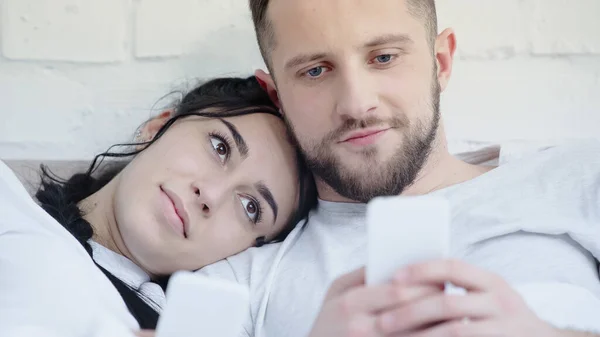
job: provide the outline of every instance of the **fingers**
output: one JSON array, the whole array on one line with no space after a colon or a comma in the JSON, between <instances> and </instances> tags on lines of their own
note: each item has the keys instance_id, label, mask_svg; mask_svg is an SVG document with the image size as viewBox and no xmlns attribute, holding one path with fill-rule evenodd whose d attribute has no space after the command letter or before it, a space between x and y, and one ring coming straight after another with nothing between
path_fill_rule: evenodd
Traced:
<instances>
[{"instance_id":1,"label":"fingers","mask_svg":"<svg viewBox=\"0 0 600 337\"><path fill-rule=\"evenodd\" d=\"M491 318L501 314L501 309L496 305L491 295L487 293L478 293L465 296L456 296L441 294L422 298L408 305L400 307L385 313L379 317L380 330L388 334L411 331L421 329L425 326L444 321L450 321L467 317L470 319L478 319Z\"/></svg>"},{"instance_id":2,"label":"fingers","mask_svg":"<svg viewBox=\"0 0 600 337\"><path fill-rule=\"evenodd\" d=\"M445 322L430 328L430 329L416 331L412 333L401 335L404 337L446 337L450 336L467 337L498 336L502 335L502 327L495 321L484 320L480 321L473 321L455 320L453 321Z\"/></svg>"},{"instance_id":3,"label":"fingers","mask_svg":"<svg viewBox=\"0 0 600 337\"><path fill-rule=\"evenodd\" d=\"M376 318L373 316L358 316L350 322L342 333L338 334L340 336L358 336L381 337L385 337L384 334L377 330L376 322Z\"/></svg>"},{"instance_id":4,"label":"fingers","mask_svg":"<svg viewBox=\"0 0 600 337\"><path fill-rule=\"evenodd\" d=\"M352 288L360 286L365 284L365 269L364 267L354 271L341 276L342 277L337 278L331 286L328 293L328 297L340 295Z\"/></svg>"},{"instance_id":5,"label":"fingers","mask_svg":"<svg viewBox=\"0 0 600 337\"><path fill-rule=\"evenodd\" d=\"M458 260L439 260L410 266L402 270L396 275L395 279L399 281L411 284L442 284L446 282L450 282L455 285L466 289L469 291L487 291L504 288L506 284L499 276Z\"/></svg>"},{"instance_id":6,"label":"fingers","mask_svg":"<svg viewBox=\"0 0 600 337\"><path fill-rule=\"evenodd\" d=\"M391 309L405 304L421 298L441 293L441 288L433 286L408 286L393 284L370 287L362 287L353 289L346 293L346 295L340 298L343 312L354 312L375 313Z\"/></svg>"}]
</instances>

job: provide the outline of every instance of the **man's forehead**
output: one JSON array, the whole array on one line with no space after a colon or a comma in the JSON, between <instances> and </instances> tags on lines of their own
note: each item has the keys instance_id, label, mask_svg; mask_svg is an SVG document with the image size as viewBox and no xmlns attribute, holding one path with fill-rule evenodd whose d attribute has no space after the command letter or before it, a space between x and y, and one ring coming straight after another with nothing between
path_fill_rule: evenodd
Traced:
<instances>
[{"instance_id":1,"label":"man's forehead","mask_svg":"<svg viewBox=\"0 0 600 337\"><path fill-rule=\"evenodd\" d=\"M253 136L260 135L258 136L280 137L284 128L283 124L278 117L265 113L253 113L255 114L250 114L226 118L224 119L235 125L243 136Z\"/></svg>"},{"instance_id":2,"label":"man's forehead","mask_svg":"<svg viewBox=\"0 0 600 337\"><path fill-rule=\"evenodd\" d=\"M301 50L309 47L323 48L334 47L329 44L341 43L363 44L380 35L397 34L407 34L409 30L407 26L415 26L416 21L408 12L404 0L271 0L272 2L269 8L268 17L271 23L276 42L275 49L286 48L286 54L294 49L299 49L299 52L326 52L326 50Z\"/></svg>"},{"instance_id":3,"label":"man's forehead","mask_svg":"<svg viewBox=\"0 0 600 337\"><path fill-rule=\"evenodd\" d=\"M406 0L269 0L269 11L286 11L288 10L294 12L300 10L316 11L323 10L327 11L331 10L338 11L339 15L344 13L342 12L353 8L363 10L367 10L371 9L376 10L382 10L393 8L398 9L407 9L406 4Z\"/></svg>"},{"instance_id":4,"label":"man's forehead","mask_svg":"<svg viewBox=\"0 0 600 337\"><path fill-rule=\"evenodd\" d=\"M251 147L254 147L254 152L263 152L276 153L279 157L279 151L287 151L292 147L287 141L287 132L282 120L272 115L264 113L258 113L230 118L228 119L231 123L236 125L242 135Z\"/></svg>"}]
</instances>

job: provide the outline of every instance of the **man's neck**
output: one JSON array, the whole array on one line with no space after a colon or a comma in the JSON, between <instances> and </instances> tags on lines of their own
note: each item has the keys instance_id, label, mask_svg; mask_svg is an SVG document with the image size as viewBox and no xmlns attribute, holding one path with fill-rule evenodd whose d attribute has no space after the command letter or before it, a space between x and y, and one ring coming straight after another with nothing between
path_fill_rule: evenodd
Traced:
<instances>
[{"instance_id":1,"label":"man's neck","mask_svg":"<svg viewBox=\"0 0 600 337\"><path fill-rule=\"evenodd\" d=\"M492 167L479 166L466 163L453 156L446 151L439 153L432 153L420 171L413 183L405 188L401 195L408 196L424 195L445 188L471 180L491 170Z\"/></svg>"}]
</instances>

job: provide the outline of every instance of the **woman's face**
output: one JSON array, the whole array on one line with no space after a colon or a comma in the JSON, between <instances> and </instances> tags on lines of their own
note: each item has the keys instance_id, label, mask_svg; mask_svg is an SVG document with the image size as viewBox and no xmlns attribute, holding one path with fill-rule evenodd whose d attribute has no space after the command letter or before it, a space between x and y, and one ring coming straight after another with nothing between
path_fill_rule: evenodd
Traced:
<instances>
[{"instance_id":1,"label":"woman's face","mask_svg":"<svg viewBox=\"0 0 600 337\"><path fill-rule=\"evenodd\" d=\"M266 237L267 242L280 232L288 221L298 202L298 175L294 149L287 140L285 127L281 120L268 114L254 114L223 119L211 119L194 116L180 119L174 124L153 144L139 154L117 177L113 204L116 221L122 242L132 258L144 269L154 274L168 274L181 269L194 270L240 252L255 245L258 237Z\"/></svg>"}]
</instances>

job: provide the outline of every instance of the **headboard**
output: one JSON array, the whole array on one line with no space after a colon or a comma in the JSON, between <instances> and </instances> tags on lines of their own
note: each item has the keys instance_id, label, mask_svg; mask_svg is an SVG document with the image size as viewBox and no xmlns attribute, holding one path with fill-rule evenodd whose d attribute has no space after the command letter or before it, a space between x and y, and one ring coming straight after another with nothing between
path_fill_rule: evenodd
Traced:
<instances>
[{"instance_id":1,"label":"headboard","mask_svg":"<svg viewBox=\"0 0 600 337\"><path fill-rule=\"evenodd\" d=\"M46 161L24 160L18 160L14 161L8 160L3 162L12 169L24 185L31 195L37 190L40 179L40 166L42 163L48 167L52 173L61 178L70 178L73 174L87 170L89 162L85 161Z\"/></svg>"},{"instance_id":2,"label":"headboard","mask_svg":"<svg viewBox=\"0 0 600 337\"><path fill-rule=\"evenodd\" d=\"M40 166L43 162L55 175L61 178L68 178L76 173L86 171L90 163L86 161L47 161L25 160L5 160L4 162L14 171L30 193L34 193L39 184L40 172ZM483 144L476 144L468 147L462 147L455 155L459 158L465 161L474 164L497 166L500 152L500 147L496 145Z\"/></svg>"}]
</instances>

